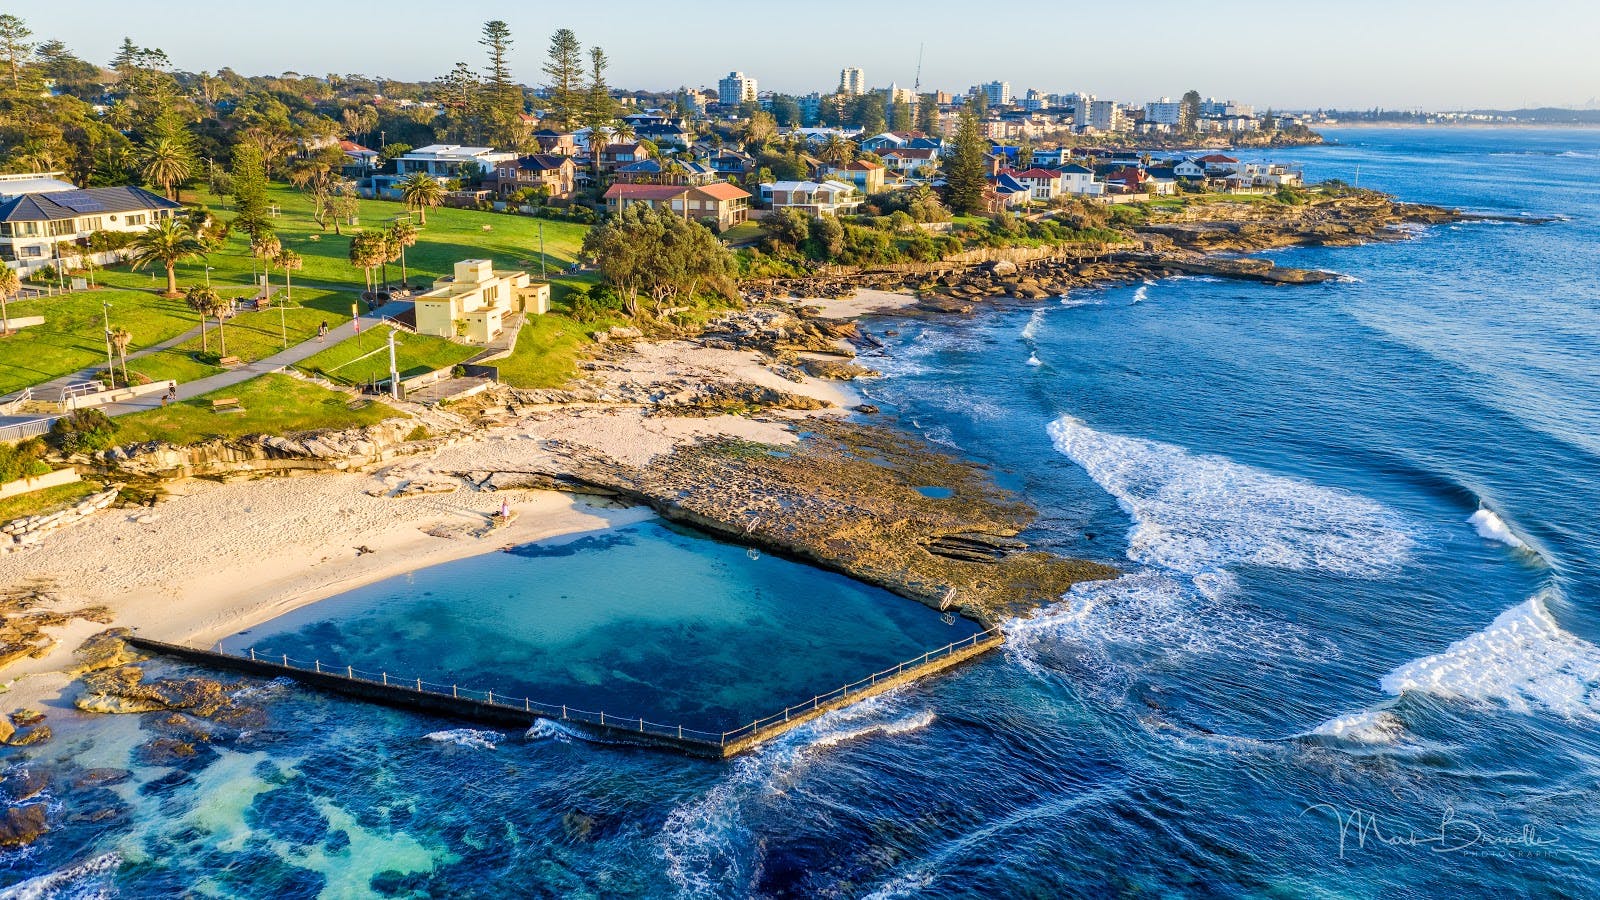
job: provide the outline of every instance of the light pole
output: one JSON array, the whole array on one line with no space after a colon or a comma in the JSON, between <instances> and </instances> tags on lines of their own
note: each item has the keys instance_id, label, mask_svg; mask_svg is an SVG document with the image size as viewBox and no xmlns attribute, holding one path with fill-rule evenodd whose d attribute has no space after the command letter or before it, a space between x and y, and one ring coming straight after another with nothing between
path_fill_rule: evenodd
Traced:
<instances>
[{"instance_id":1,"label":"light pole","mask_svg":"<svg viewBox=\"0 0 1600 900\"><path fill-rule=\"evenodd\" d=\"M390 371L391 395L393 399L400 400L400 385L398 375L396 359L396 330L391 328L388 335L388 340Z\"/></svg>"},{"instance_id":2,"label":"light pole","mask_svg":"<svg viewBox=\"0 0 1600 900\"><path fill-rule=\"evenodd\" d=\"M545 246L543 230L543 219L538 220L538 227L540 246L540 257L541 279L546 279L546 263Z\"/></svg>"},{"instance_id":3,"label":"light pole","mask_svg":"<svg viewBox=\"0 0 1600 900\"><path fill-rule=\"evenodd\" d=\"M204 266L205 277L206 281L205 282L207 287L211 286L210 272L215 268L207 265L205 268Z\"/></svg>"},{"instance_id":4,"label":"light pole","mask_svg":"<svg viewBox=\"0 0 1600 900\"><path fill-rule=\"evenodd\" d=\"M113 359L111 336L111 332L109 324L109 311L112 305L107 302L102 302L103 309L104 331L108 362L108 370L111 374L113 388L115 385L115 371Z\"/></svg>"},{"instance_id":5,"label":"light pole","mask_svg":"<svg viewBox=\"0 0 1600 900\"><path fill-rule=\"evenodd\" d=\"M286 325L284 309L287 301L281 301L277 304L280 312L280 328L282 340L282 345L283 349L287 349L287 342Z\"/></svg>"}]
</instances>

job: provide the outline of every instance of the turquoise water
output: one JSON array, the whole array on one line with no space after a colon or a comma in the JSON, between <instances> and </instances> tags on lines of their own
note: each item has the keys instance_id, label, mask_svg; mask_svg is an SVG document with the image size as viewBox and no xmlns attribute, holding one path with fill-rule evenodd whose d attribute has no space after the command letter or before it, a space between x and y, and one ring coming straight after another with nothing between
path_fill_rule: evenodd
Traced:
<instances>
[{"instance_id":1,"label":"turquoise water","mask_svg":"<svg viewBox=\"0 0 1600 900\"><path fill-rule=\"evenodd\" d=\"M898 331L868 390L887 418L989 465L1042 510L1034 540L1123 567L1126 577L1077 589L1045 616L1008 623L1009 649L953 673L810 724L751 755L723 765L610 746L555 728L500 735L300 691L290 684L242 684L264 721L219 730L195 759L134 765L131 781L106 788L78 788L74 766L129 765L160 717L58 721L55 744L6 752L8 766L48 768L54 830L29 851L0 854L0 883L56 878L35 895L215 896L1176 897L1600 897L1600 736L1600 289L1594 269L1600 238L1600 132L1568 130L1362 129L1335 133L1341 145L1273 152L1307 170L1414 198L1499 212L1566 216L1554 225L1477 224L1426 229L1406 243L1277 252L1282 263L1339 270L1350 280L1297 289L1189 278L1092 291L949 324L877 323Z\"/></svg>"},{"instance_id":2,"label":"turquoise water","mask_svg":"<svg viewBox=\"0 0 1600 900\"><path fill-rule=\"evenodd\" d=\"M336 671L348 665L407 683L415 678L508 696L720 733L982 630L965 618L946 624L933 610L835 574L713 540L656 520L606 532L459 560L396 577L303 608L222 642L222 649L320 662Z\"/></svg>"}]
</instances>

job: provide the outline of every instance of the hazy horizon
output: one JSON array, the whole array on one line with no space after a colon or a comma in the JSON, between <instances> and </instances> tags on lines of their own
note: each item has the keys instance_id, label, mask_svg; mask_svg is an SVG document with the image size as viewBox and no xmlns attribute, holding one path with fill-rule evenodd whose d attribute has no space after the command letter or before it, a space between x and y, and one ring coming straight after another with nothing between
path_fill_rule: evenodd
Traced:
<instances>
[{"instance_id":1,"label":"hazy horizon","mask_svg":"<svg viewBox=\"0 0 1600 900\"><path fill-rule=\"evenodd\" d=\"M229 67L245 75L357 73L409 81L432 80L462 60L480 68L479 28L487 18L505 19L516 39L511 58L517 79L537 86L550 32L571 27L586 47L598 43L612 59L609 81L617 87L647 90L710 86L733 69L757 78L762 89L797 94L836 88L840 67L860 66L873 87L912 86L920 44L925 44L922 89L961 92L973 84L1007 80L1016 93L1083 91L1126 102L1178 96L1189 89L1262 107L1437 110L1550 106L1595 107L1600 86L1600 60L1585 45L1600 28L1600 12L1570 0L1530 0L1508 17L1504 5L1472 0L1426 9L1368 0L1291 6L1260 0L1221 0L1205 5L1154 0L1132 15L1022 11L993 20L960 4L932 1L918 19L881 12L886 28L861 27L866 5L818 0L781 19L752 6L748 16L701 17L663 25L661 7L617 0L602 8L565 7L555 18L487 3L456 4L444 17L433 4L402 0L366 10L296 0L227 10L193 0L78 0L22 13L38 40L60 39L79 55L103 66L126 35L142 46L162 48L180 70L201 71ZM975 20L983 25L983 38L970 38Z\"/></svg>"}]
</instances>

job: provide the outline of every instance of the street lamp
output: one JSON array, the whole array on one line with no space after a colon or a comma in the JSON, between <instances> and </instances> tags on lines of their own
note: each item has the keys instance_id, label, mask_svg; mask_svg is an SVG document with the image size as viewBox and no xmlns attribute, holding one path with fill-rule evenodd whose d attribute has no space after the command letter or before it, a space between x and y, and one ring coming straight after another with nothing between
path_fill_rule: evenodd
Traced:
<instances>
[{"instance_id":1,"label":"street lamp","mask_svg":"<svg viewBox=\"0 0 1600 900\"><path fill-rule=\"evenodd\" d=\"M205 272L206 286L209 287L211 286L210 274L214 267L206 266L204 270Z\"/></svg>"},{"instance_id":2,"label":"street lamp","mask_svg":"<svg viewBox=\"0 0 1600 900\"><path fill-rule=\"evenodd\" d=\"M113 359L113 355L111 337L111 331L109 323L109 311L113 306L108 302L102 302L103 309L104 331L108 362L108 370L111 374L112 380L112 386L115 387L115 369Z\"/></svg>"}]
</instances>

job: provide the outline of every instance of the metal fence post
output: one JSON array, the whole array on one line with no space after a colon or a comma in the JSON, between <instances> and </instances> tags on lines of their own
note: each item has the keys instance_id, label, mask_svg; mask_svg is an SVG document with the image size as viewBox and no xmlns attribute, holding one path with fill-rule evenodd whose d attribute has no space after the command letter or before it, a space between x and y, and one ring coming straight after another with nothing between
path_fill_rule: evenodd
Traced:
<instances>
[{"instance_id":1,"label":"metal fence post","mask_svg":"<svg viewBox=\"0 0 1600 900\"><path fill-rule=\"evenodd\" d=\"M642 717L640 717L639 722L639 731L642 732L644 731L644 721Z\"/></svg>"},{"instance_id":2,"label":"metal fence post","mask_svg":"<svg viewBox=\"0 0 1600 900\"><path fill-rule=\"evenodd\" d=\"M250 658L254 662L256 659L255 649L252 646L249 650Z\"/></svg>"},{"instance_id":3,"label":"metal fence post","mask_svg":"<svg viewBox=\"0 0 1600 900\"><path fill-rule=\"evenodd\" d=\"M416 680L416 690L420 693L423 689L422 685L422 681L419 676Z\"/></svg>"},{"instance_id":4,"label":"metal fence post","mask_svg":"<svg viewBox=\"0 0 1600 900\"><path fill-rule=\"evenodd\" d=\"M347 678L353 679L353 667L347 665Z\"/></svg>"},{"instance_id":5,"label":"metal fence post","mask_svg":"<svg viewBox=\"0 0 1600 900\"><path fill-rule=\"evenodd\" d=\"M383 685L387 686L387 673L382 671L381 676L381 680Z\"/></svg>"},{"instance_id":6,"label":"metal fence post","mask_svg":"<svg viewBox=\"0 0 1600 900\"><path fill-rule=\"evenodd\" d=\"M286 669L288 666L288 658L286 654L282 654L282 664Z\"/></svg>"},{"instance_id":7,"label":"metal fence post","mask_svg":"<svg viewBox=\"0 0 1600 900\"><path fill-rule=\"evenodd\" d=\"M459 698L458 686L452 683L452 698Z\"/></svg>"},{"instance_id":8,"label":"metal fence post","mask_svg":"<svg viewBox=\"0 0 1600 900\"><path fill-rule=\"evenodd\" d=\"M561 710L561 719L565 720L568 718L566 705L562 705Z\"/></svg>"},{"instance_id":9,"label":"metal fence post","mask_svg":"<svg viewBox=\"0 0 1600 900\"><path fill-rule=\"evenodd\" d=\"M487 703L491 705L494 703L492 690L487 691Z\"/></svg>"},{"instance_id":10,"label":"metal fence post","mask_svg":"<svg viewBox=\"0 0 1600 900\"><path fill-rule=\"evenodd\" d=\"M599 715L600 725L605 726L605 715L602 709Z\"/></svg>"},{"instance_id":11,"label":"metal fence post","mask_svg":"<svg viewBox=\"0 0 1600 900\"><path fill-rule=\"evenodd\" d=\"M320 659L314 661L314 671L320 675Z\"/></svg>"},{"instance_id":12,"label":"metal fence post","mask_svg":"<svg viewBox=\"0 0 1600 900\"><path fill-rule=\"evenodd\" d=\"M525 697L525 711L531 712L531 700Z\"/></svg>"}]
</instances>

